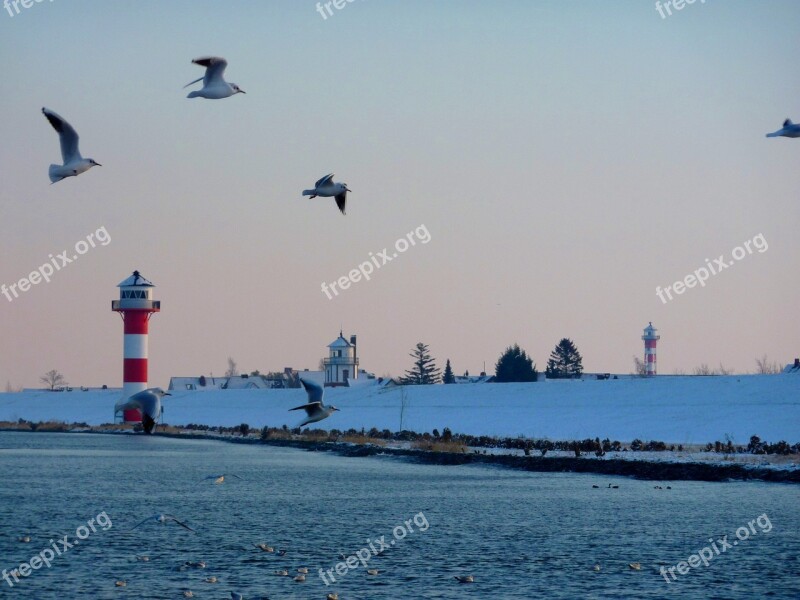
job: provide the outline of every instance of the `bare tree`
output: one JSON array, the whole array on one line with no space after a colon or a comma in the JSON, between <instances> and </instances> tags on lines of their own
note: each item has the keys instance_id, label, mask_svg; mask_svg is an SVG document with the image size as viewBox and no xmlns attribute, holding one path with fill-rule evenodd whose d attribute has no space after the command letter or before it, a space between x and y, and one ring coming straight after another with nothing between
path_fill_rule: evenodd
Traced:
<instances>
[{"instance_id":1,"label":"bare tree","mask_svg":"<svg viewBox=\"0 0 800 600\"><path fill-rule=\"evenodd\" d=\"M714 370L709 367L707 363L703 363L699 366L694 368L693 375L698 376L711 376L716 374Z\"/></svg>"},{"instance_id":2,"label":"bare tree","mask_svg":"<svg viewBox=\"0 0 800 600\"><path fill-rule=\"evenodd\" d=\"M47 385L52 392L56 387L65 386L68 384L65 378L61 373L54 369L44 374L39 380Z\"/></svg>"},{"instance_id":3,"label":"bare tree","mask_svg":"<svg viewBox=\"0 0 800 600\"><path fill-rule=\"evenodd\" d=\"M777 361L770 362L768 359L766 353L760 358L755 358L757 366L756 371L757 374L778 374L782 373L783 369L780 363Z\"/></svg>"},{"instance_id":4,"label":"bare tree","mask_svg":"<svg viewBox=\"0 0 800 600\"><path fill-rule=\"evenodd\" d=\"M235 377L239 375L239 372L237 367L237 363L230 357L228 357L228 368L225 373L225 377Z\"/></svg>"},{"instance_id":5,"label":"bare tree","mask_svg":"<svg viewBox=\"0 0 800 600\"><path fill-rule=\"evenodd\" d=\"M729 369L725 367L722 363L720 363L719 368L714 374L725 376L733 375L734 373L733 369Z\"/></svg>"},{"instance_id":6,"label":"bare tree","mask_svg":"<svg viewBox=\"0 0 800 600\"><path fill-rule=\"evenodd\" d=\"M646 370L646 365L644 361L637 356L633 356L634 366L634 370L632 374L636 376L645 377L647 373Z\"/></svg>"}]
</instances>

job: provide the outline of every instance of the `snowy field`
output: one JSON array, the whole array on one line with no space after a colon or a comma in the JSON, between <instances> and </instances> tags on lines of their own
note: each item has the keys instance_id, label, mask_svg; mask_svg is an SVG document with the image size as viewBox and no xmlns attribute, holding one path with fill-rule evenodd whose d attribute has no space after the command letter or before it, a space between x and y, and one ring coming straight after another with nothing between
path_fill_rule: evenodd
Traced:
<instances>
[{"instance_id":1,"label":"snowy field","mask_svg":"<svg viewBox=\"0 0 800 600\"><path fill-rule=\"evenodd\" d=\"M800 441L800 375L787 374L764 376L668 377L598 381L552 381L530 384L497 384L414 386L383 388L369 385L326 389L325 401L342 409L317 425L324 429L405 429L422 432L448 427L455 433L568 440L601 437L628 443L635 438L678 444L704 444L730 436L735 444L746 445L752 434L772 443L783 439L791 444ZM164 422L175 425L198 424L230 426L246 423L252 427L298 425L304 413L287 410L306 401L304 390L271 390L176 391L164 401ZM0 421L46 421L83 422L94 425L113 422L113 410L119 391L31 392L0 394Z\"/></svg>"}]
</instances>

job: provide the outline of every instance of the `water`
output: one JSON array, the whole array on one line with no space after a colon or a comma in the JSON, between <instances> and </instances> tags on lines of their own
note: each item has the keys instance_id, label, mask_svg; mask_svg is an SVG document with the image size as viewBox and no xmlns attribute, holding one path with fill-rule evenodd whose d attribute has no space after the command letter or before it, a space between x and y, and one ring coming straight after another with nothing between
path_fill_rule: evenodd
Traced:
<instances>
[{"instance_id":1,"label":"water","mask_svg":"<svg viewBox=\"0 0 800 600\"><path fill-rule=\"evenodd\" d=\"M483 466L422 466L387 457L353 458L272 447L139 436L0 433L0 569L11 570L65 536L75 542L77 528L95 517L95 530L80 530L84 539L12 587L0 579L0 598L78 598L179 598L189 588L196 598L229 598L232 589L252 598L324 599L331 591L346 599L714 598L800 598L800 487L779 484L671 482L672 490L655 490L653 482L589 475L528 473ZM764 514L773 528L768 532L757 522L747 540L667 584L658 569L674 565L725 534L734 542L735 530ZM383 536L388 544L399 525L406 536L368 563L381 572L371 577L360 564L326 587L317 570L335 569L341 553L350 556ZM147 516L162 512L173 513L198 531L196 535L173 524L147 523L132 532L128 529ZM292 570L309 567L306 583L273 575L277 568ZM228 472L245 478L218 485L200 481L207 475ZM283 558L256 550L251 545L262 542L288 550ZM207 561L206 569L177 570L185 561ZM474 574L475 584L458 584L454 575ZM220 579L215 585L203 581L212 574ZM641 562L640 572L628 568L630 562ZM18 537L28 534L33 541L20 544ZM149 555L149 562L137 562L135 555ZM126 580L126 587L115 587L116 580Z\"/></svg>"}]
</instances>

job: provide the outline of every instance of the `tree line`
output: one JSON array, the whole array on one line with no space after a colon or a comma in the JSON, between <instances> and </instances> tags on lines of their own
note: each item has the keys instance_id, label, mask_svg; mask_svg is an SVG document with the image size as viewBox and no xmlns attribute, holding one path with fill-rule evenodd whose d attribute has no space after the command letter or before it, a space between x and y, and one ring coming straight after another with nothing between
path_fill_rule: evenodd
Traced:
<instances>
[{"instance_id":1,"label":"tree line","mask_svg":"<svg viewBox=\"0 0 800 600\"><path fill-rule=\"evenodd\" d=\"M444 373L440 371L426 344L419 342L409 355L414 359L411 368L398 380L401 385L420 385L440 383L448 384L455 383L455 377L449 358L446 362ZM497 360L494 377L496 382L534 382L538 380L539 373L533 360L517 343L505 349ZM552 351L545 370L546 377L552 379L580 378L583 372L582 357L573 341L567 338L562 338Z\"/></svg>"}]
</instances>

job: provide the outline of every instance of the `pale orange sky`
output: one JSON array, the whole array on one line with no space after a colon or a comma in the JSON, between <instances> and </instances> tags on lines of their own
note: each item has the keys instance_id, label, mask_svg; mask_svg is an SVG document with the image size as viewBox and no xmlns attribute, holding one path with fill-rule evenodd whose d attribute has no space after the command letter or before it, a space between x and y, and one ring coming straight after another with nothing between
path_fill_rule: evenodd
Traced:
<instances>
[{"instance_id":1,"label":"pale orange sky","mask_svg":"<svg viewBox=\"0 0 800 600\"><path fill-rule=\"evenodd\" d=\"M408 353L419 340L428 343L441 368L449 357L456 372L490 370L505 346L519 342L543 370L550 352L562 336L575 340L588 371L630 372L648 320L659 329L659 372L668 373L706 363L752 372L758 355L786 362L800 355L798 301L800 140L764 138L788 117L800 121L800 77L796 76L800 6L792 0L695 3L663 20L650 2L428 2L354 2L324 20L311 2L138 2L71 1L35 4L14 17L0 12L0 52L5 59L0 117L0 203L0 283L12 284L102 226L112 239L10 302L0 295L0 383L33 388L43 372L56 367L74 385L122 384L122 322L109 308L119 282L136 269L154 282L163 310L151 320L150 380L163 387L172 375L222 374L231 355L243 371L314 368L340 330L358 335L362 368L398 376L411 365ZM40 112L42 105L61 113L81 134L81 151L104 166L50 186L46 167L59 159L57 136ZM654 293L760 233L770 245L664 305ZM189 100L181 86L203 74L190 60L211 53L229 60L226 76L248 93L219 101ZM329 301L319 286L335 280L423 224L432 236ZM304 199L299 193L331 170L352 189L345 218L330 199Z\"/></svg>"}]
</instances>

